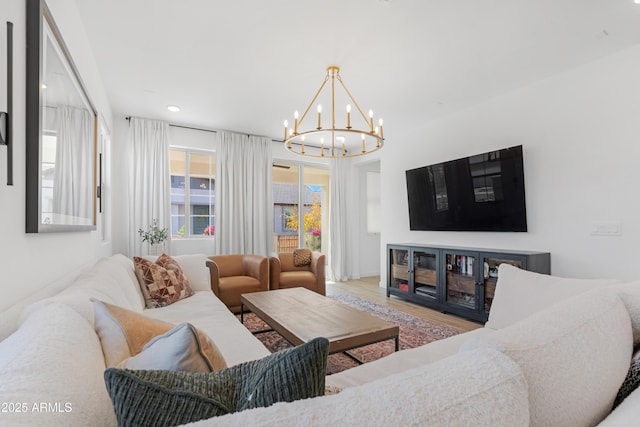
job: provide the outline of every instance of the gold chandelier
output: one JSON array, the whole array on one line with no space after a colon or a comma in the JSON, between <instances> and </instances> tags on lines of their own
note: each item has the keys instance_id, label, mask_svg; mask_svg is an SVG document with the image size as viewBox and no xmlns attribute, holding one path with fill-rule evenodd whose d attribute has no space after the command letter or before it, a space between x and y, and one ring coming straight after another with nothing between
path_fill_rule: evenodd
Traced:
<instances>
[{"instance_id":1,"label":"gold chandelier","mask_svg":"<svg viewBox=\"0 0 640 427\"><path fill-rule=\"evenodd\" d=\"M378 125L374 127L373 111L371 109L367 118L341 79L339 66L329 66L324 81L303 113L300 117L297 110L294 114L294 124L291 129L288 121L284 120L284 143L287 150L300 155L319 158L330 158L353 157L371 153L380 149L384 144L383 127L383 120L379 118ZM323 126L322 107L320 103L317 104L317 123L307 124L308 128L304 129L304 121L314 104L321 94L330 78L331 80L331 89L330 100L331 104L330 127ZM345 117L339 121L344 122L344 127L336 126L336 96L335 85L336 79L344 90L343 98L348 102L345 107ZM355 107L364 123L360 128L352 126L351 117L351 102Z\"/></svg>"}]
</instances>

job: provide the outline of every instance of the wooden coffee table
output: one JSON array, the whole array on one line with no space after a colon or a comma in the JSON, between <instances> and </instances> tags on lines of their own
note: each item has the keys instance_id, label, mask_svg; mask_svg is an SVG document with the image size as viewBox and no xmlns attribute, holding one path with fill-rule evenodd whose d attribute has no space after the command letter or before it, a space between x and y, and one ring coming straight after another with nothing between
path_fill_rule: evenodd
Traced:
<instances>
[{"instance_id":1,"label":"wooden coffee table","mask_svg":"<svg viewBox=\"0 0 640 427\"><path fill-rule=\"evenodd\" d=\"M330 298L318 294L305 288L300 287L241 294L241 319L243 323L245 306L291 343L295 345L303 344L317 337L326 337L329 341L329 354L335 353L394 338L396 352L399 348L399 326L340 303ZM360 362L357 358L345 353Z\"/></svg>"}]
</instances>

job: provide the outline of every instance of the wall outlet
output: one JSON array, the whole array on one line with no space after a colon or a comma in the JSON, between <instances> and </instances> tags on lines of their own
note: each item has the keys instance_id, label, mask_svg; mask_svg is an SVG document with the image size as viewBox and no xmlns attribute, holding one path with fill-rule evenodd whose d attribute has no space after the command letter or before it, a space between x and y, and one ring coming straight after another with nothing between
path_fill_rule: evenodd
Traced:
<instances>
[{"instance_id":1,"label":"wall outlet","mask_svg":"<svg viewBox=\"0 0 640 427\"><path fill-rule=\"evenodd\" d=\"M612 221L598 221L592 223L591 231L591 235L606 236L622 236L621 224L620 222Z\"/></svg>"}]
</instances>

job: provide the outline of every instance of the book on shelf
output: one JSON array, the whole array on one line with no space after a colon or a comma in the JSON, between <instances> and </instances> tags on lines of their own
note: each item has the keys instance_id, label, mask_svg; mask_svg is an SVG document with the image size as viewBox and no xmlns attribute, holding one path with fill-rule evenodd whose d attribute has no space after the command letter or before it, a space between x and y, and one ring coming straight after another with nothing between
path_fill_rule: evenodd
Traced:
<instances>
[{"instance_id":1,"label":"book on shelf","mask_svg":"<svg viewBox=\"0 0 640 427\"><path fill-rule=\"evenodd\" d=\"M461 255L447 255L447 264L452 266L451 268L452 272L465 275L474 275L474 270L475 258L471 256Z\"/></svg>"}]
</instances>

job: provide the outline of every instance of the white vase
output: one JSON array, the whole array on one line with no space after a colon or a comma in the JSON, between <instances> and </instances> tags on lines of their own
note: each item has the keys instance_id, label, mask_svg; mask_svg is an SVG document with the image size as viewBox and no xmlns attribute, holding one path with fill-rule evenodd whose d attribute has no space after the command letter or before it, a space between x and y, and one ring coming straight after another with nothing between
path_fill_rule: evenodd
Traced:
<instances>
[{"instance_id":1,"label":"white vase","mask_svg":"<svg viewBox=\"0 0 640 427\"><path fill-rule=\"evenodd\" d=\"M165 251L164 246L164 241L163 243L151 244L148 245L148 251L149 255L158 256L159 256Z\"/></svg>"}]
</instances>

